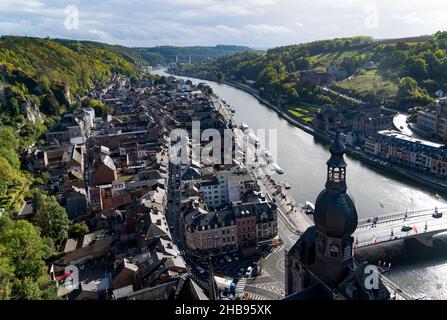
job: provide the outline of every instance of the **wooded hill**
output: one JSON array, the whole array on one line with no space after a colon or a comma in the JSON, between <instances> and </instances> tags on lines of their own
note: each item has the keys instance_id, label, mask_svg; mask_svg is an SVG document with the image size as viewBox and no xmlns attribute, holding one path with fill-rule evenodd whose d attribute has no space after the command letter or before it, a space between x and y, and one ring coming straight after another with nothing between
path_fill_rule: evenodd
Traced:
<instances>
[{"instance_id":1,"label":"wooded hill","mask_svg":"<svg viewBox=\"0 0 447 320\"><path fill-rule=\"evenodd\" d=\"M334 90L363 101L384 104L390 107L405 109L412 106L431 104L436 91L441 90L447 91L447 32L439 32L434 35L399 39L375 40L369 37L357 37L318 41L275 48L264 53L246 52L223 57L213 61L206 61L192 66L184 65L180 71L186 74L206 75L220 79L226 78L248 83L259 90L261 94L275 102L281 96L286 99L291 108L300 100L320 105L334 106L340 103L348 103L339 96L329 94L320 88L300 82L300 72L307 70L323 73L331 66L342 67L346 72L345 80L336 82L330 87Z\"/></svg>"}]
</instances>

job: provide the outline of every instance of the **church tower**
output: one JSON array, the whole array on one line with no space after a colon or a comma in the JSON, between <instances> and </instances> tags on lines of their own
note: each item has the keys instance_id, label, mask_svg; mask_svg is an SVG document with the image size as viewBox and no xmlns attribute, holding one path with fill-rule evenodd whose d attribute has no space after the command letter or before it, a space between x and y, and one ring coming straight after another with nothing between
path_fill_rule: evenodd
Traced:
<instances>
[{"instance_id":1,"label":"church tower","mask_svg":"<svg viewBox=\"0 0 447 320\"><path fill-rule=\"evenodd\" d=\"M286 254L285 265L286 300L305 300L314 299L333 300L343 299L366 300L388 300L391 294L380 279L377 289L366 286L365 278L367 274L368 263L356 261L353 252L353 244L354 240L352 236L356 229L358 222L357 212L354 203L347 193L346 172L347 165L344 159L346 149L338 132L330 149L331 156L327 163L327 177L325 188L318 196L315 204L314 217L315 225L308 228Z\"/></svg>"},{"instance_id":2,"label":"church tower","mask_svg":"<svg viewBox=\"0 0 447 320\"><path fill-rule=\"evenodd\" d=\"M346 277L353 268L353 239L352 235L357 227L358 219L356 208L350 196L346 193L347 189L346 178L346 164L344 160L344 156L346 149L338 132L330 149L331 156L327 163L327 179L325 188L319 195L316 201L315 206L314 218L316 229L316 244L315 267L314 272L318 273L323 281L329 286L336 285Z\"/></svg>"}]
</instances>

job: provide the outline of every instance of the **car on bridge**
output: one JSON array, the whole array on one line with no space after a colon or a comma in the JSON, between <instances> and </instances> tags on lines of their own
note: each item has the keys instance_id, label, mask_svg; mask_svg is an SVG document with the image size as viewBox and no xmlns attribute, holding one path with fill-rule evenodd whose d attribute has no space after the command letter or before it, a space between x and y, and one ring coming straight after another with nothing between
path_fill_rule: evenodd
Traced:
<instances>
[{"instance_id":1,"label":"car on bridge","mask_svg":"<svg viewBox=\"0 0 447 320\"><path fill-rule=\"evenodd\" d=\"M404 232L408 232L412 230L412 227L404 225L403 227L402 225L401 231Z\"/></svg>"},{"instance_id":2,"label":"car on bridge","mask_svg":"<svg viewBox=\"0 0 447 320\"><path fill-rule=\"evenodd\" d=\"M437 208L436 208L433 214L432 215L433 218L442 218L443 214L442 212L439 212Z\"/></svg>"}]
</instances>

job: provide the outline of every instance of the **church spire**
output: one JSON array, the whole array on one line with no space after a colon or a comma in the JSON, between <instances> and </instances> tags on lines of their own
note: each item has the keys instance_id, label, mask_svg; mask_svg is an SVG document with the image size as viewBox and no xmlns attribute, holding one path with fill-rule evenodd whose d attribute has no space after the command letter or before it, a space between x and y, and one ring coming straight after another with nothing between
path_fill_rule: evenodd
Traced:
<instances>
[{"instance_id":1,"label":"church spire","mask_svg":"<svg viewBox=\"0 0 447 320\"><path fill-rule=\"evenodd\" d=\"M341 139L338 129L333 143L330 148L331 157L327 162L327 177L326 188L329 192L341 194L346 192L347 187L346 182L346 163L344 160L344 155L346 152L346 148Z\"/></svg>"}]
</instances>

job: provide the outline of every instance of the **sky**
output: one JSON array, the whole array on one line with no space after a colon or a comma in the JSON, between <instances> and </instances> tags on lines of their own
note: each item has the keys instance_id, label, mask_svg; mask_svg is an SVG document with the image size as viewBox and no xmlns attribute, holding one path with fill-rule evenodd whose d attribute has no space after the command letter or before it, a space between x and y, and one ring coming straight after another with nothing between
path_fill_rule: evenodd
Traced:
<instances>
[{"instance_id":1,"label":"sky","mask_svg":"<svg viewBox=\"0 0 447 320\"><path fill-rule=\"evenodd\" d=\"M245 45L256 48L267 48L316 40L359 35L367 35L380 39L432 34L440 30L447 30L447 1L442 0L247 0L104 0L0 0L0 35L18 35L100 41L105 43L144 47L160 45L172 45L176 46L230 44Z\"/></svg>"}]
</instances>

